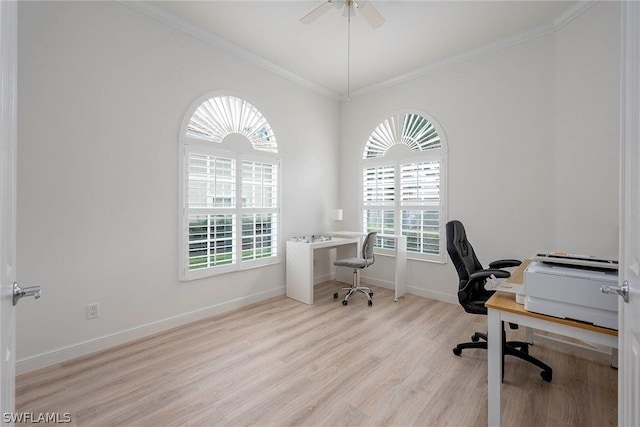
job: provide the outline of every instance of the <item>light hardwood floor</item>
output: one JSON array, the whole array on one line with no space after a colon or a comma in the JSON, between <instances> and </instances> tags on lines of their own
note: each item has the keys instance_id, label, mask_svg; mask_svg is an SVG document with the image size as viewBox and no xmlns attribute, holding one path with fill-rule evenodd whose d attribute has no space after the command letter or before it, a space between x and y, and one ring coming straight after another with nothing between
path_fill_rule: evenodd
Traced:
<instances>
[{"instance_id":1,"label":"light hardwood floor","mask_svg":"<svg viewBox=\"0 0 640 427\"><path fill-rule=\"evenodd\" d=\"M468 341L474 331L486 331L486 317L467 314L458 306L410 295L394 303L392 291L374 287L374 305L368 308L363 295L356 295L346 308L331 296L340 284L330 282L316 286L313 307L282 296L109 350L17 377L17 412L46 413L71 413L73 426L175 426L190 425L227 426L483 426L487 424L487 383L486 350L465 350L459 358L451 350L459 342ZM555 369L552 383L541 381L538 368L511 357L507 358L503 386L503 426L614 426L617 422L617 371L611 368L605 358L583 356L537 344L529 351ZM516 336L509 330L510 340Z\"/></svg>"}]
</instances>

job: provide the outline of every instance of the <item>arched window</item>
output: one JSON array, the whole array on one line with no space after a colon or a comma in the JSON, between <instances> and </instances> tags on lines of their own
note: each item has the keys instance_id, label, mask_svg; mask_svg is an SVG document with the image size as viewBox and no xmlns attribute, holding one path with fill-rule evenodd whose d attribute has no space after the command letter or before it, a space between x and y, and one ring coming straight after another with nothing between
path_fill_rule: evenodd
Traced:
<instances>
[{"instance_id":1,"label":"arched window","mask_svg":"<svg viewBox=\"0 0 640 427\"><path fill-rule=\"evenodd\" d=\"M185 116L181 130L180 183L182 208L180 226L180 280L189 280L279 262L278 243L279 220L280 168L275 135L269 123L259 110L242 98L228 95L204 96L194 103Z\"/></svg>"},{"instance_id":2,"label":"arched window","mask_svg":"<svg viewBox=\"0 0 640 427\"><path fill-rule=\"evenodd\" d=\"M408 112L394 115L381 122L370 135L363 151L362 162L362 215L364 232L377 231L381 234L403 235L407 237L407 250L409 258L445 262L445 243L444 226L446 219L445 201L446 195L446 152L443 134L425 113ZM380 237L376 244L382 251L393 248L394 240Z\"/></svg>"}]
</instances>

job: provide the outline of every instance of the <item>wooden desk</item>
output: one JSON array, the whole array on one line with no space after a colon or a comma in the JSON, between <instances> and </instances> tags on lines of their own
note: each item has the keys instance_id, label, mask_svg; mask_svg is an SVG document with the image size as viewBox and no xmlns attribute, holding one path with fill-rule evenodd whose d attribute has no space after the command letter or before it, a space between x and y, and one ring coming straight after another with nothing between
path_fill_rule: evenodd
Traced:
<instances>
[{"instance_id":1,"label":"wooden desk","mask_svg":"<svg viewBox=\"0 0 640 427\"><path fill-rule=\"evenodd\" d=\"M502 336L503 322L509 322L574 338L580 340L614 348L618 346L617 331L581 322L553 317L526 311L523 305L516 303L514 294L502 292L496 292L485 304L488 310L488 337L498 337ZM500 426L501 405L502 353L502 340L489 338L488 346L488 425L494 427ZM517 270L515 276L512 280L517 280ZM524 267L519 270L524 272Z\"/></svg>"}]
</instances>

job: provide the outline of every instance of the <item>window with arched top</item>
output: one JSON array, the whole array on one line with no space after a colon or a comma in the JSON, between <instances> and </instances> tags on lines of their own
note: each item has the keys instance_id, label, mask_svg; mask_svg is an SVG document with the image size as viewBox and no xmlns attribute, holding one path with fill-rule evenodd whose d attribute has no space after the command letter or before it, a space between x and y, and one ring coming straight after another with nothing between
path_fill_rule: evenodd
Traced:
<instances>
[{"instance_id":1,"label":"window with arched top","mask_svg":"<svg viewBox=\"0 0 640 427\"><path fill-rule=\"evenodd\" d=\"M383 235L406 235L408 256L417 259L444 262L445 256L446 186L446 147L443 134L433 120L421 112L407 112L393 115L379 124L370 135L364 147L362 158L362 218L364 232L378 231L377 247L383 252L388 249L393 249L394 240Z\"/></svg>"},{"instance_id":2,"label":"window with arched top","mask_svg":"<svg viewBox=\"0 0 640 427\"><path fill-rule=\"evenodd\" d=\"M280 262L278 250L279 224L280 165L275 135L269 123L260 111L244 99L229 95L203 96L189 108L182 123L180 141L181 145L180 182L182 207L180 226L180 280L188 280Z\"/></svg>"},{"instance_id":3,"label":"window with arched top","mask_svg":"<svg viewBox=\"0 0 640 427\"><path fill-rule=\"evenodd\" d=\"M270 152L277 153L277 145L275 136L271 127L261 112L247 101L238 97L225 95L210 98L200 104L190 117L186 131L187 137L220 143L227 135L235 133L243 135L250 141L254 149Z\"/></svg>"}]
</instances>

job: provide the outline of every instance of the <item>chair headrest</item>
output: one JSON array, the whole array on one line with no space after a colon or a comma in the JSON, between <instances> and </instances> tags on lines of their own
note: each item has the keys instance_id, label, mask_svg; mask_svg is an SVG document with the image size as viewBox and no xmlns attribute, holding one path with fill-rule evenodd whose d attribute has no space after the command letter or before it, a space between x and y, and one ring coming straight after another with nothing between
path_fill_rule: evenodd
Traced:
<instances>
[{"instance_id":1,"label":"chair headrest","mask_svg":"<svg viewBox=\"0 0 640 427\"><path fill-rule=\"evenodd\" d=\"M459 220L453 220L446 223L447 247L447 251L456 268L459 277L461 281L468 281L471 273L483 268L477 259L471 243L468 240L464 226Z\"/></svg>"}]
</instances>

